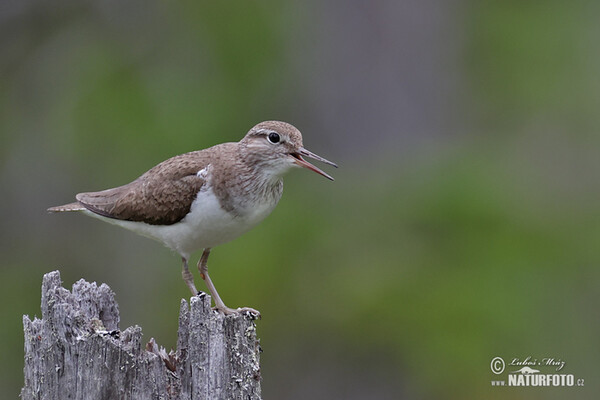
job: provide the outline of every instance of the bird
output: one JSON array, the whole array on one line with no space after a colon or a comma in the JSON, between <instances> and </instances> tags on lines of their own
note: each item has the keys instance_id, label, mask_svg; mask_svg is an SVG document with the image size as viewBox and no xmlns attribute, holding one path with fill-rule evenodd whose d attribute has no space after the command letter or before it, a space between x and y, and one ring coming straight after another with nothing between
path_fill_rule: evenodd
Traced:
<instances>
[{"instance_id":1,"label":"bird","mask_svg":"<svg viewBox=\"0 0 600 400\"><path fill-rule=\"evenodd\" d=\"M229 142L175 156L158 164L133 181L122 186L96 192L77 193L75 202L48 208L48 212L80 212L158 241L181 256L183 280L194 296L199 294L188 265L192 252L203 250L197 265L199 271L215 304L214 309L226 315L243 314L256 318L260 317L260 312L250 307L228 308L219 295L208 273L208 258L213 247L229 242L253 228L273 211L283 193L283 174L295 167L303 167L333 181L332 177L304 159L310 158L338 168L336 164L303 148L302 134L294 125L280 121L265 121L255 124L239 142Z\"/></svg>"}]
</instances>

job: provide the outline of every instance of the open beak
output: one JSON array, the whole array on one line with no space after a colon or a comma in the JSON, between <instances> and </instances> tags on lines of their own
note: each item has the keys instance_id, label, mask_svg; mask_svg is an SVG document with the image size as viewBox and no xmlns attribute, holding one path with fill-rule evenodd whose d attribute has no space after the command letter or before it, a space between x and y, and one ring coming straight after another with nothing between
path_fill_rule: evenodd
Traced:
<instances>
[{"instance_id":1,"label":"open beak","mask_svg":"<svg viewBox=\"0 0 600 400\"><path fill-rule=\"evenodd\" d=\"M297 152L289 154L294 158L295 164L308 169L317 173L323 176L332 181L335 179L329 175L310 163L305 160L302 156L311 158L333 166L337 168L338 166L334 163L323 158L301 147Z\"/></svg>"}]
</instances>

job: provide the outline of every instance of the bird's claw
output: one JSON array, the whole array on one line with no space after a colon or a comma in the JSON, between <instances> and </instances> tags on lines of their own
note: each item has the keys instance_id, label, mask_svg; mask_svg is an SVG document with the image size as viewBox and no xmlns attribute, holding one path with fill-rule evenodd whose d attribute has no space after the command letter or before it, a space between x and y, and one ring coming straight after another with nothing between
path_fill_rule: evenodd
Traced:
<instances>
[{"instance_id":1,"label":"bird's claw","mask_svg":"<svg viewBox=\"0 0 600 400\"><path fill-rule=\"evenodd\" d=\"M259 311L252 308L247 307L243 307L235 309L227 307L214 307L213 309L216 311L221 312L226 315L232 315L234 314L241 315L251 320L261 319L261 315Z\"/></svg>"}]
</instances>

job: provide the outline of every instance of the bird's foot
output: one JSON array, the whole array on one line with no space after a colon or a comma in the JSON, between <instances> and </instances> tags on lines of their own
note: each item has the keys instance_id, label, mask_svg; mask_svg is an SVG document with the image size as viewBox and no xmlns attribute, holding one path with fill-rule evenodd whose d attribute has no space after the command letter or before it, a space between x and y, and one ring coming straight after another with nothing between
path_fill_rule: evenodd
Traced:
<instances>
[{"instance_id":1,"label":"bird's foot","mask_svg":"<svg viewBox=\"0 0 600 400\"><path fill-rule=\"evenodd\" d=\"M259 311L252 308L247 307L243 307L235 309L224 306L223 307L215 306L213 309L226 315L230 315L234 314L241 315L248 318L252 320L260 319L261 315Z\"/></svg>"}]
</instances>

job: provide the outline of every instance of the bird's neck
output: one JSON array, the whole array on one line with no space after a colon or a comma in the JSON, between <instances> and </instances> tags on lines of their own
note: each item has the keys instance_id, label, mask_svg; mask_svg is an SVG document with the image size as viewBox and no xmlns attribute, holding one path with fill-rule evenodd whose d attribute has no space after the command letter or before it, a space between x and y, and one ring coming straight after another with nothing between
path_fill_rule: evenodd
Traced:
<instances>
[{"instance_id":1,"label":"bird's neck","mask_svg":"<svg viewBox=\"0 0 600 400\"><path fill-rule=\"evenodd\" d=\"M282 196L283 186L283 181L281 176L271 174L259 165L254 163L245 163L241 159L242 163L238 164L235 173L228 176L227 179L220 182L215 182L213 189L219 196L222 208L229 212L239 216L243 216L248 213L257 208L268 207L274 207Z\"/></svg>"}]
</instances>

